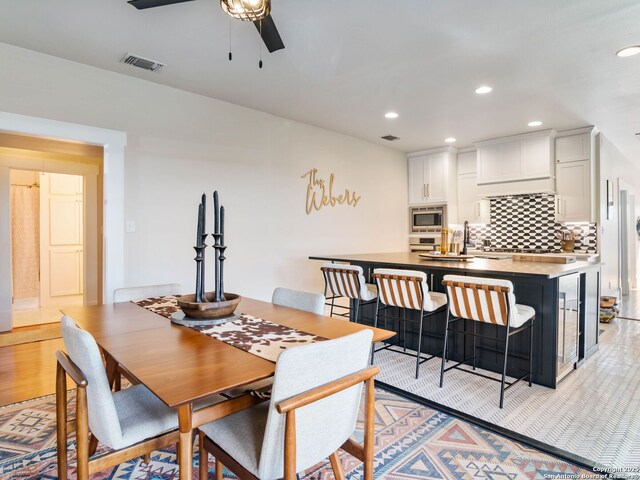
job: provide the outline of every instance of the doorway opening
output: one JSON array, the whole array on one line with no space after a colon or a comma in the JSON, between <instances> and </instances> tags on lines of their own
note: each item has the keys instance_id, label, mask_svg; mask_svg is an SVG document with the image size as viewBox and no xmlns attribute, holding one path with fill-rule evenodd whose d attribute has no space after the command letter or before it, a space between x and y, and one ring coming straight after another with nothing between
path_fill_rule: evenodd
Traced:
<instances>
[{"instance_id":1,"label":"doorway opening","mask_svg":"<svg viewBox=\"0 0 640 480\"><path fill-rule=\"evenodd\" d=\"M65 305L80 305L84 303L83 260L84 247L83 232L83 214L84 208L83 177L79 175L37 172L21 170L10 170L11 188L12 288L13 295L14 327L57 322L60 315L57 307Z\"/></svg>"},{"instance_id":2,"label":"doorway opening","mask_svg":"<svg viewBox=\"0 0 640 480\"><path fill-rule=\"evenodd\" d=\"M11 328L60 322L60 307L101 303L103 239L101 234L103 221L102 204L103 148L74 142L0 133L0 167L7 168L8 203L0 207L10 220L10 251L7 259L11 296Z\"/></svg>"}]
</instances>

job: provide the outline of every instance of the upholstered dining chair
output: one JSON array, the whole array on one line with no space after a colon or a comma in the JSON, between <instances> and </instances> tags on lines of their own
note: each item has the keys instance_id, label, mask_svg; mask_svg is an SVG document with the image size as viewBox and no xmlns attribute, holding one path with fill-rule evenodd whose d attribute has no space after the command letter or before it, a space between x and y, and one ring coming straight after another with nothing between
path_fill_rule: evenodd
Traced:
<instances>
[{"instance_id":1,"label":"upholstered dining chair","mask_svg":"<svg viewBox=\"0 0 640 480\"><path fill-rule=\"evenodd\" d=\"M150 297L155 297L171 295L175 295L181 293L182 289L181 285L176 283L172 283L168 284L163 284L143 286L118 288L114 290L113 297L113 302L116 303L134 300L138 300Z\"/></svg>"},{"instance_id":2,"label":"upholstered dining chair","mask_svg":"<svg viewBox=\"0 0 640 480\"><path fill-rule=\"evenodd\" d=\"M208 474L208 452L215 456L216 480L222 479L223 464L241 479L273 480L277 479L294 480L297 473L316 464L329 456L336 479L344 479L338 450L342 448L363 461L366 480L373 479L374 405L374 387L373 378L380 370L376 367L368 367L368 358L373 334L372 330L364 330L344 337L286 349L279 356L276 365L271 401L236 413L200 427L200 479L206 479ZM364 446L358 444L350 438L356 426L363 382L366 384L364 434Z\"/></svg>"},{"instance_id":3,"label":"upholstered dining chair","mask_svg":"<svg viewBox=\"0 0 640 480\"><path fill-rule=\"evenodd\" d=\"M278 287L274 289L272 296L272 304L300 310L321 315L324 313L325 296L323 295ZM272 378L267 378L239 388L235 388L224 392L225 396L233 397L242 395L248 392L255 396L266 398L270 396L271 392Z\"/></svg>"},{"instance_id":4,"label":"upholstered dining chair","mask_svg":"<svg viewBox=\"0 0 640 480\"><path fill-rule=\"evenodd\" d=\"M325 296L321 294L312 293L278 287L273 291L272 300L273 304L301 310L322 315L324 311Z\"/></svg>"},{"instance_id":5,"label":"upholstered dining chair","mask_svg":"<svg viewBox=\"0 0 640 480\"><path fill-rule=\"evenodd\" d=\"M67 353L57 351L56 391L58 478L63 480L67 479L67 435L75 430L77 445L77 464L78 478L87 479L89 475L144 454L145 460L149 462L149 453L170 444L178 443L178 419L176 411L167 406L141 383L117 392L111 391L98 345L90 333L78 327L70 317L64 316L61 320L62 333ZM76 415L74 421L69 421L67 415L67 374L76 385ZM99 441L115 451L90 460L90 456L95 453ZM225 400L221 397L215 397L209 403Z\"/></svg>"}]
</instances>

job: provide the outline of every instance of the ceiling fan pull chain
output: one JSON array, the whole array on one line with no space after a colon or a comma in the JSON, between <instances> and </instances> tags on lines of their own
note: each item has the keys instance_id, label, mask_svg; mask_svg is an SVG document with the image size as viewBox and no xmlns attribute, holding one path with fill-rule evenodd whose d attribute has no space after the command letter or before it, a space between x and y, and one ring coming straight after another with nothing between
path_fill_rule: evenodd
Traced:
<instances>
[{"instance_id":1,"label":"ceiling fan pull chain","mask_svg":"<svg viewBox=\"0 0 640 480\"><path fill-rule=\"evenodd\" d=\"M229 52L228 57L229 61L232 61L232 57L231 36L231 30L232 26L231 21L231 17L229 20Z\"/></svg>"},{"instance_id":2,"label":"ceiling fan pull chain","mask_svg":"<svg viewBox=\"0 0 640 480\"><path fill-rule=\"evenodd\" d=\"M259 68L261 69L263 68L262 53L262 20L260 20L259 23L259 27L260 41L259 46L260 44L259 51L260 58L259 61Z\"/></svg>"}]
</instances>

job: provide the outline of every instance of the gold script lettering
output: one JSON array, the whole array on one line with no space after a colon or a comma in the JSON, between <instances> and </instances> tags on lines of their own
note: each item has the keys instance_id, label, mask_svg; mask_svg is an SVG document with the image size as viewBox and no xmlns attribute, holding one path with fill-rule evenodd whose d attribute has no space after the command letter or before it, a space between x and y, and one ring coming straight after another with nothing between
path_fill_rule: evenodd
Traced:
<instances>
[{"instance_id":1,"label":"gold script lettering","mask_svg":"<svg viewBox=\"0 0 640 480\"><path fill-rule=\"evenodd\" d=\"M317 168L313 168L301 176L301 178L308 177L307 191L305 209L308 215L314 210L320 211L322 207L329 205L332 207L345 204L356 207L361 198L354 190L352 193L349 189L345 189L343 194L334 195L333 192L335 175L331 173L329 178L328 189L323 179L317 177Z\"/></svg>"}]
</instances>

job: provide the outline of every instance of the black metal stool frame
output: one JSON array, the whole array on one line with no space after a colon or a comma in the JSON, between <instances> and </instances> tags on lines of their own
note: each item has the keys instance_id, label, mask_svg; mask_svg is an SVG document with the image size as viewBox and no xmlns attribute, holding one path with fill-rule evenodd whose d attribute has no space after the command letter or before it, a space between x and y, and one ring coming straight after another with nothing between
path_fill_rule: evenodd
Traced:
<instances>
[{"instance_id":1,"label":"black metal stool frame","mask_svg":"<svg viewBox=\"0 0 640 480\"><path fill-rule=\"evenodd\" d=\"M444 353L442 360L439 388L443 388L444 372L454 369L502 383L501 384L500 399L500 407L502 410L504 403L504 395L506 390L520 381L528 378L529 387L532 387L533 359L532 353L533 349L533 328L535 316L530 319L523 326L513 329L509 326L510 312L510 306L507 301L507 325L503 326L506 332L504 340L497 338L476 334L477 320L469 319L462 317L452 317L449 305L447 308L447 317L445 326ZM475 371L476 367L476 338L481 338L498 342L504 343L503 360L503 366L501 380ZM506 375L509 341L510 337L525 330L529 330L530 334L529 351L529 370L524 374L512 382L506 382ZM470 359L465 358L461 361L445 369L445 363L449 361L447 360L448 346L448 337L451 332L473 337L473 357ZM473 333L460 329L449 330L449 324L457 322L459 320L469 320L473 322ZM463 365L468 365L469 361L473 361L472 367L473 371L459 367ZM500 327L501 325L492 324Z\"/></svg>"},{"instance_id":2,"label":"black metal stool frame","mask_svg":"<svg viewBox=\"0 0 640 480\"><path fill-rule=\"evenodd\" d=\"M381 316L385 321L385 329L387 319L392 319L403 323L403 351L391 348L400 344L400 337L396 343L388 343L383 347L377 349L373 345L371 355L371 362L373 365L375 353L382 350L388 350L410 356L414 356L413 354L406 352L406 323L417 323L419 331L418 338L418 345L415 356L416 358L416 369L415 378L419 379L419 368L421 364L442 355L444 350L436 354L423 357L421 350L423 336L430 336L433 338L443 339L444 337L423 333L423 324L425 319L439 313L443 312L444 306L437 309L431 312L419 311L420 317L418 322L406 318L406 315L399 317L388 315L380 315L380 311L386 310L390 308L403 308L403 312L406 312L406 308L390 305L386 305L380 309L380 291L376 302L376 313L374 321L374 327L377 328L378 324L378 320ZM424 306L424 290L422 284L420 284L420 306Z\"/></svg>"}]
</instances>

